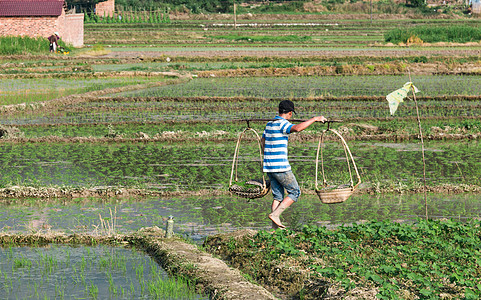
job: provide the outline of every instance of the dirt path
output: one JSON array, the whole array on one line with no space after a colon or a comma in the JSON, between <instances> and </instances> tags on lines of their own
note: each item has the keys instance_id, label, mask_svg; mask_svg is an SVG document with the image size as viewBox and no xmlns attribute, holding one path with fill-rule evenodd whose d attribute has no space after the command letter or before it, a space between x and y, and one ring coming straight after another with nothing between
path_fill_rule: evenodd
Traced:
<instances>
[{"instance_id":1,"label":"dirt path","mask_svg":"<svg viewBox=\"0 0 481 300\"><path fill-rule=\"evenodd\" d=\"M198 284L202 285L205 290L209 295L210 299L253 299L257 300L270 299L278 299L262 287L254 284L246 280L242 275L238 269L231 268L223 261L205 252L199 250L196 246L175 239L173 240L161 240L153 241L147 248L148 252L152 252L156 258L160 259L160 262L164 268L173 270L175 274L176 268L185 269L183 272L190 273L190 277L196 278Z\"/></svg>"}]
</instances>

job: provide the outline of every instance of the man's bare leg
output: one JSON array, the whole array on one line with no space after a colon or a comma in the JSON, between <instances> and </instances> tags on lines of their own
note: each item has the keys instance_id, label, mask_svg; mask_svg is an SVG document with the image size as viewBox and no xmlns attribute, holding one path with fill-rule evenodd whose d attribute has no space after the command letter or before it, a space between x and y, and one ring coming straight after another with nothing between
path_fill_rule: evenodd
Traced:
<instances>
[{"instance_id":1,"label":"man's bare leg","mask_svg":"<svg viewBox=\"0 0 481 300\"><path fill-rule=\"evenodd\" d=\"M290 198L291 197L286 197L268 217L280 228L285 228L285 226L281 223L280 218L280 216L284 211L286 209L294 203L295 201Z\"/></svg>"},{"instance_id":2,"label":"man's bare leg","mask_svg":"<svg viewBox=\"0 0 481 300\"><path fill-rule=\"evenodd\" d=\"M275 211L280 204L282 202L275 200L273 200L271 207L271 213ZM272 229L278 229L279 227L275 222L271 220L272 226L271 224Z\"/></svg>"}]
</instances>

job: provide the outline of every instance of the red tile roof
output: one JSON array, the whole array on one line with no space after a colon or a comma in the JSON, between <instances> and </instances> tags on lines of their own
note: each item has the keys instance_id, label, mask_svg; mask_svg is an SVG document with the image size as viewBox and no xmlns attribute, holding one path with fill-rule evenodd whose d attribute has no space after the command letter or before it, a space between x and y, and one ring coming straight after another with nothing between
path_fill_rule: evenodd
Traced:
<instances>
[{"instance_id":1,"label":"red tile roof","mask_svg":"<svg viewBox=\"0 0 481 300\"><path fill-rule=\"evenodd\" d=\"M60 16L62 12L64 1L54 0L0 0L0 16L8 17L21 16Z\"/></svg>"}]
</instances>

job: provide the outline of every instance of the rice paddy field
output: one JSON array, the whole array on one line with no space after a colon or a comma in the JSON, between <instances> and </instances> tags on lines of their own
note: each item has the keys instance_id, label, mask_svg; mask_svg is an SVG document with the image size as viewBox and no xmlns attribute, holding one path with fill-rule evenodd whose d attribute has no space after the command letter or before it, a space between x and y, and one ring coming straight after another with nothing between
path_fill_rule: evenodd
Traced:
<instances>
[{"instance_id":1,"label":"rice paddy field","mask_svg":"<svg viewBox=\"0 0 481 300\"><path fill-rule=\"evenodd\" d=\"M104 299L112 297L119 299L154 299L158 298L207 299L193 293L189 283L181 280L169 279L168 275L158 265L153 259L141 252L135 250L104 246L74 247L59 245L54 245L47 247L9 247L1 248L2 274L1 282L3 295L6 299L15 298L95 298Z\"/></svg>"},{"instance_id":2,"label":"rice paddy field","mask_svg":"<svg viewBox=\"0 0 481 300\"><path fill-rule=\"evenodd\" d=\"M446 43L409 45L385 44L384 33L397 27L479 25L479 18L422 18L351 16L312 14L303 17L290 15L240 17L235 25L228 15L184 19L172 16L169 24L85 24L85 47L66 55L20 55L0 57L0 257L0 294L9 299L111 299L238 299L248 292L260 299L472 299L481 298L481 236L479 232L481 176L480 46L477 41L465 44ZM337 122L328 124L346 138L363 182L345 203L322 204L315 192L316 154L320 135L329 125L319 123L289 137L289 159L302 191L301 199L281 216L289 229L270 231L271 194L251 201L228 193L233 157L239 133L248 126L262 134L266 121L276 116L278 103L286 98L296 103L295 123L320 115ZM342 147L332 135L323 144L325 169L330 181L337 184L349 183L349 171ZM238 172L240 181L262 177L258 146L252 134L241 143ZM419 89L415 99L411 93L392 116L385 96L410 81ZM231 267L242 271L234 281L226 270ZM174 218L174 237L167 237L167 227ZM213 265L225 268L209 272ZM233 287L229 282L243 282Z\"/></svg>"}]
</instances>

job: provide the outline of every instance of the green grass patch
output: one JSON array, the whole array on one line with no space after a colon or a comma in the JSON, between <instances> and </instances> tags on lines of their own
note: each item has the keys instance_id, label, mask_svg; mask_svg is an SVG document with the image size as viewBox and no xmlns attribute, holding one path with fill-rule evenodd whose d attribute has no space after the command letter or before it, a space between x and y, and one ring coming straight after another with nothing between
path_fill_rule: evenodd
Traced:
<instances>
[{"instance_id":1,"label":"green grass patch","mask_svg":"<svg viewBox=\"0 0 481 300\"><path fill-rule=\"evenodd\" d=\"M397 43L405 43L412 37L416 37L425 42L431 43L442 42L454 42L458 43L477 42L481 41L481 28L477 27L462 25L458 25L454 26L418 26L410 28L401 28L393 29L385 33L384 38L386 42Z\"/></svg>"},{"instance_id":2,"label":"green grass patch","mask_svg":"<svg viewBox=\"0 0 481 300\"><path fill-rule=\"evenodd\" d=\"M11 55L28 54L32 54L49 53L49 43L47 39L42 37L33 38L26 36L7 36L3 37L0 37L0 55ZM59 46L66 47L62 40L59 41Z\"/></svg>"}]
</instances>

